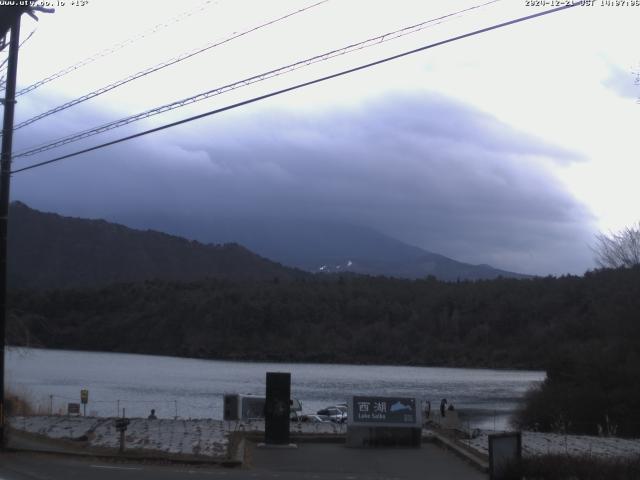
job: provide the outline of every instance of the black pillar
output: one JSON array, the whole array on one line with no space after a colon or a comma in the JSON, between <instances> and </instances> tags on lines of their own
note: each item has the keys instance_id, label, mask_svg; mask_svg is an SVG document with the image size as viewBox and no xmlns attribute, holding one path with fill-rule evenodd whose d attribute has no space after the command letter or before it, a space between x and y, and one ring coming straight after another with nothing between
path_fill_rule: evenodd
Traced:
<instances>
[{"instance_id":1,"label":"black pillar","mask_svg":"<svg viewBox=\"0 0 640 480\"><path fill-rule=\"evenodd\" d=\"M290 410L290 396L291 374L286 373L266 372L266 379L265 425L265 443L273 445L289 445Z\"/></svg>"}]
</instances>

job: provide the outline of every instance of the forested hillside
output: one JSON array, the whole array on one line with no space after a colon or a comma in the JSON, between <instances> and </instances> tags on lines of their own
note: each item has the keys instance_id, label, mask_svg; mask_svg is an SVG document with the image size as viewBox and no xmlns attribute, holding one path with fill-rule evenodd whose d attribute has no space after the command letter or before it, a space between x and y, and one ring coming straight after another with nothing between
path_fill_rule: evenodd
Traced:
<instances>
[{"instance_id":1,"label":"forested hillside","mask_svg":"<svg viewBox=\"0 0 640 480\"><path fill-rule=\"evenodd\" d=\"M416 281L354 276L242 282L217 280L183 283L157 281L110 286L102 289L12 293L10 307L13 314L27 323L33 336L46 347L182 355L195 357L270 360L544 368L552 355L589 345L625 343L639 333L640 269L592 272L583 277L546 278L526 280L501 279L490 281L447 283L429 279Z\"/></svg>"},{"instance_id":2,"label":"forested hillside","mask_svg":"<svg viewBox=\"0 0 640 480\"><path fill-rule=\"evenodd\" d=\"M55 288L99 286L117 282L142 281L149 279L160 279L186 281L213 277L235 279L266 279L278 276L283 278L304 275L301 271L290 269L255 254L235 243L208 245L155 231L143 231L104 221L66 217L51 213L45 213L32 209L20 202L13 202L11 206L8 244L9 248L8 266L9 284L14 288Z\"/></svg>"}]
</instances>

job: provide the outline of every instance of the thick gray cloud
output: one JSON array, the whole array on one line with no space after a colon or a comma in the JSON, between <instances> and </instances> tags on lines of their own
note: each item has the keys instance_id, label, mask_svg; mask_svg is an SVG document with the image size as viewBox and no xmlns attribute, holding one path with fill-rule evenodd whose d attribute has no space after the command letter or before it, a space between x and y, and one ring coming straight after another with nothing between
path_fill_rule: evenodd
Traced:
<instances>
[{"instance_id":1,"label":"thick gray cloud","mask_svg":"<svg viewBox=\"0 0 640 480\"><path fill-rule=\"evenodd\" d=\"M577 155L517 132L492 117L445 98L424 94L399 94L352 107L305 114L275 109L267 105L249 107L46 167L15 175L13 196L37 208L74 215L115 219L180 216L195 221L219 217L264 218L297 218L339 221L369 226L414 245L467 262L488 263L500 268L537 274L580 273L592 266L588 245L593 235L592 215L547 170L548 160L564 163L581 160ZM42 131L53 127L44 121L39 134L46 136Z\"/></svg>"}]
</instances>

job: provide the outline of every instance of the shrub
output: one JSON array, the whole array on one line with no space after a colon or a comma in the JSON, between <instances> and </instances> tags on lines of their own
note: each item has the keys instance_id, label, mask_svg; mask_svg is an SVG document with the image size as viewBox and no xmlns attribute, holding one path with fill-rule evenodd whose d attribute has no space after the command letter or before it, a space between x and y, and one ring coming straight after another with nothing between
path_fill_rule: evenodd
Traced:
<instances>
[{"instance_id":1,"label":"shrub","mask_svg":"<svg viewBox=\"0 0 640 480\"><path fill-rule=\"evenodd\" d=\"M36 410L29 399L28 399L26 394L21 394L11 391L5 391L5 416L27 416L36 414Z\"/></svg>"}]
</instances>

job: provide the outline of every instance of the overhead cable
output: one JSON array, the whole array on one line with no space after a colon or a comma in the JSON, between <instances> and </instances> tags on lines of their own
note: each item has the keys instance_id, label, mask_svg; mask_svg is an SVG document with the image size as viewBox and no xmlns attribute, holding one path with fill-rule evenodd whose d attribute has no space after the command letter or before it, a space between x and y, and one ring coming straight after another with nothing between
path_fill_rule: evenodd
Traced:
<instances>
[{"instance_id":1,"label":"overhead cable","mask_svg":"<svg viewBox=\"0 0 640 480\"><path fill-rule=\"evenodd\" d=\"M4 88L6 84L5 75L7 68L8 59L8 55L0 64L0 89ZM37 25L19 44L19 48L22 48L25 43L34 35L37 30Z\"/></svg>"},{"instance_id":2,"label":"overhead cable","mask_svg":"<svg viewBox=\"0 0 640 480\"><path fill-rule=\"evenodd\" d=\"M158 64L145 69L109 84L33 117L19 123L14 126L14 130L17 130L49 116L106 93L128 83L193 57L197 55L266 27L274 24L327 2L330 0L322 0L318 2L266 22L239 33L235 33L228 37L222 40L209 43L201 47L183 53L175 57Z\"/></svg>"},{"instance_id":3,"label":"overhead cable","mask_svg":"<svg viewBox=\"0 0 640 480\"><path fill-rule=\"evenodd\" d=\"M213 97L243 87L272 78L324 61L349 53L373 46L411 34L440 23L451 18L499 1L501 0L493 0L439 17L381 35L309 58L219 87L167 104L86 130L69 135L35 147L30 147L13 155L13 159L30 156L93 136L125 125Z\"/></svg>"},{"instance_id":4,"label":"overhead cable","mask_svg":"<svg viewBox=\"0 0 640 480\"><path fill-rule=\"evenodd\" d=\"M18 48L22 48L27 41L34 35L37 29L37 27L36 26L28 35L20 43ZM6 71L7 67L6 65L8 61L8 54L7 57L1 62L0 63L0 75L4 73Z\"/></svg>"},{"instance_id":5,"label":"overhead cable","mask_svg":"<svg viewBox=\"0 0 640 480\"><path fill-rule=\"evenodd\" d=\"M533 19L578 6L580 3L574 3L521 17L446 39L382 59L291 86L239 102L154 128L97 145L48 160L40 162L13 171L10 173L18 173L54 163L89 152L94 151L163 130L230 110L322 82L376 66L446 44Z\"/></svg>"},{"instance_id":6,"label":"overhead cable","mask_svg":"<svg viewBox=\"0 0 640 480\"><path fill-rule=\"evenodd\" d=\"M188 11L183 12L168 20L160 23L154 26L142 33L129 38L112 46L100 51L97 53L46 77L16 92L16 97L20 96L39 88L39 87L79 69L101 58L105 57L173 25L207 8L212 4L220 3L218 1L206 0L197 7Z\"/></svg>"}]
</instances>

